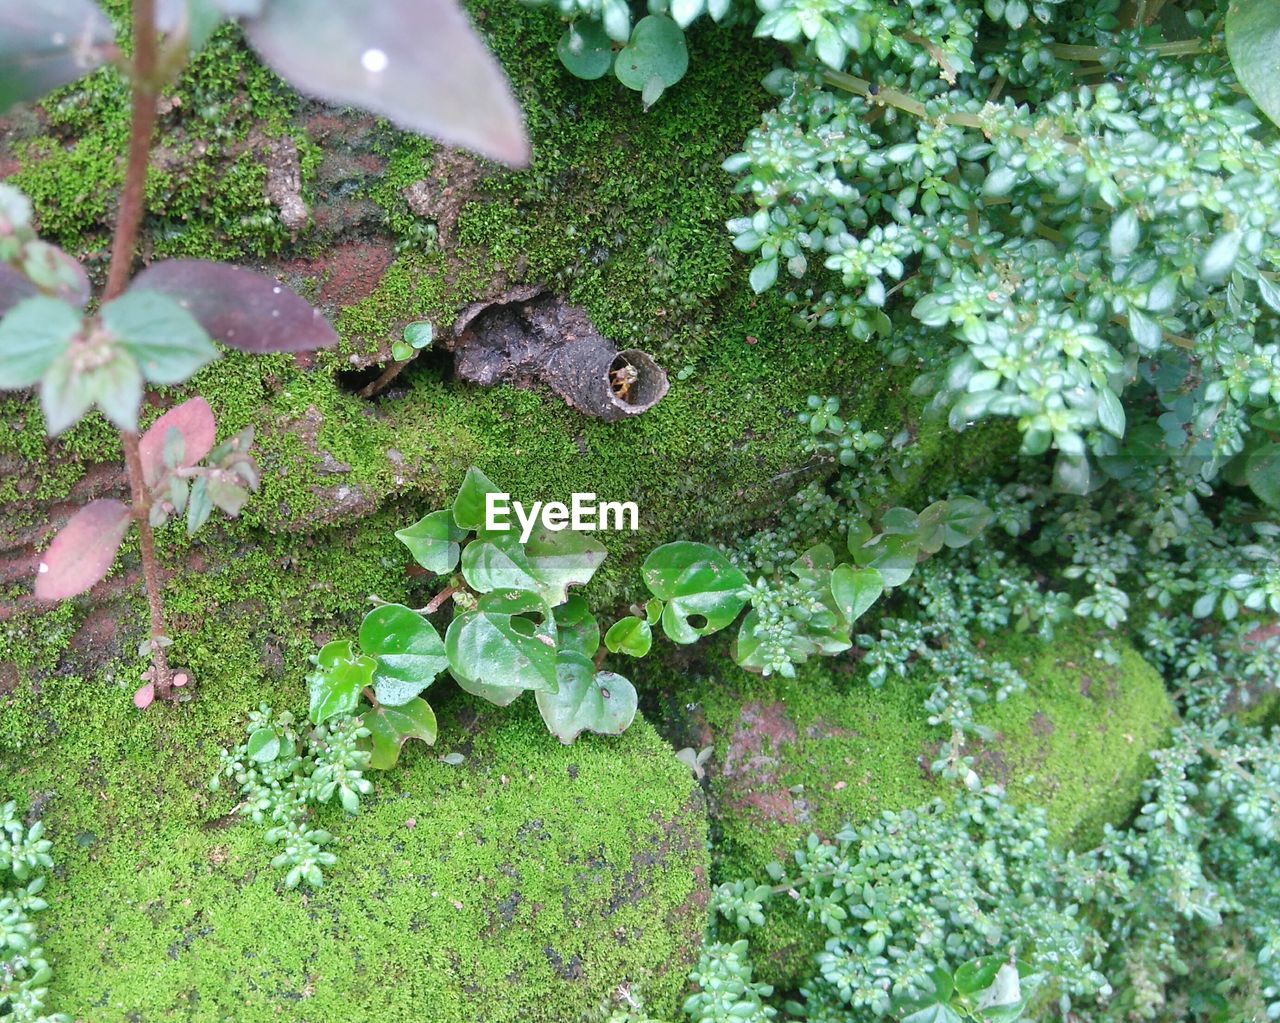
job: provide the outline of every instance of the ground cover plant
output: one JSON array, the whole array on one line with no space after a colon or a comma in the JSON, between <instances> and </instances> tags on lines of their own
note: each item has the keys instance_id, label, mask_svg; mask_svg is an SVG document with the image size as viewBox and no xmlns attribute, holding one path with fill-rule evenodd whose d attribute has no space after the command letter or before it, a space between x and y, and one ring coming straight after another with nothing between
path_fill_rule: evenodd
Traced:
<instances>
[{"instance_id":1,"label":"ground cover plant","mask_svg":"<svg viewBox=\"0 0 1280 1023\"><path fill-rule=\"evenodd\" d=\"M349 5L320 0L68 0L36 7L0 1L0 388L0 468L0 849L0 1022L196 1020L464 1020L1173 1023L1280 1019L1280 119L1280 9L1270 0L605 0ZM625 398L641 351L667 383L637 415L598 422L550 394L517 326L539 316L550 359L597 335L609 352L591 382ZM576 495L637 505L635 521L575 530L554 516ZM518 368L487 390L456 368L479 341ZM538 501L542 519L496 523L491 498Z\"/></svg>"}]
</instances>

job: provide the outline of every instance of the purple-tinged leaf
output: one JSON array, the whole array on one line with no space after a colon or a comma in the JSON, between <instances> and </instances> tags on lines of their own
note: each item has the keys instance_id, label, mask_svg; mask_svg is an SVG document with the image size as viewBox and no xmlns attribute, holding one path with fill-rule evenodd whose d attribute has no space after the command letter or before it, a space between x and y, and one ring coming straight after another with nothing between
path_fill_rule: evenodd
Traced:
<instances>
[{"instance_id":1,"label":"purple-tinged leaf","mask_svg":"<svg viewBox=\"0 0 1280 1023\"><path fill-rule=\"evenodd\" d=\"M104 577L112 565L131 520L130 509L119 501L111 499L97 499L78 511L58 534L44 555L39 566L34 595L39 600L61 600L83 593Z\"/></svg>"},{"instance_id":2,"label":"purple-tinged leaf","mask_svg":"<svg viewBox=\"0 0 1280 1023\"><path fill-rule=\"evenodd\" d=\"M255 354L306 351L336 345L338 336L320 312L291 290L268 277L233 266L206 261L180 259L156 263L139 273L130 291L149 290L169 296L190 313L214 339L230 347Z\"/></svg>"},{"instance_id":3,"label":"purple-tinged leaf","mask_svg":"<svg viewBox=\"0 0 1280 1023\"><path fill-rule=\"evenodd\" d=\"M500 68L453 0L423 0L361 4L343 0L271 0L259 17L244 24L250 42L266 62L298 89L333 103L352 105L386 117L400 127L459 145L514 166L525 166L530 155L521 115Z\"/></svg>"},{"instance_id":4,"label":"purple-tinged leaf","mask_svg":"<svg viewBox=\"0 0 1280 1023\"><path fill-rule=\"evenodd\" d=\"M155 696L155 687L153 682L147 682L136 691L133 697L133 701L136 708L140 710L146 710L154 700Z\"/></svg>"},{"instance_id":5,"label":"purple-tinged leaf","mask_svg":"<svg viewBox=\"0 0 1280 1023\"><path fill-rule=\"evenodd\" d=\"M111 22L98 6L89 0L0 0L0 114L14 103L37 99L54 89L82 77L105 62L114 43L114 32Z\"/></svg>"},{"instance_id":6,"label":"purple-tinged leaf","mask_svg":"<svg viewBox=\"0 0 1280 1023\"><path fill-rule=\"evenodd\" d=\"M37 288L21 273L4 263L0 263L0 317L2 317L11 309L27 298L33 297L39 293Z\"/></svg>"},{"instance_id":7,"label":"purple-tinged leaf","mask_svg":"<svg viewBox=\"0 0 1280 1023\"><path fill-rule=\"evenodd\" d=\"M203 397L195 397L165 413L141 437L139 447L144 479L149 486L154 486L165 473L164 448L169 429L177 429L182 436L184 444L181 466L197 465L209 454L215 442L216 426L211 408Z\"/></svg>"}]
</instances>

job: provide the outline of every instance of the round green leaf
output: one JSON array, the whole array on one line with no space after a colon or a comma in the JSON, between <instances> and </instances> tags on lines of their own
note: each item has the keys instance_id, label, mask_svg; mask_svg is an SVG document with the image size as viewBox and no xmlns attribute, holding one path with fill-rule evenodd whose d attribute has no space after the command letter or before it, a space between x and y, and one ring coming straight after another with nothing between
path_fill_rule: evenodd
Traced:
<instances>
[{"instance_id":1,"label":"round green leaf","mask_svg":"<svg viewBox=\"0 0 1280 1023\"><path fill-rule=\"evenodd\" d=\"M472 691L465 682L506 691L526 689L552 691L556 689L556 627L551 611L536 594L517 590L498 590L481 597L476 608L456 617L446 632L445 645L450 667L463 688ZM534 612L543 618L540 625L527 616Z\"/></svg>"},{"instance_id":2,"label":"round green leaf","mask_svg":"<svg viewBox=\"0 0 1280 1023\"><path fill-rule=\"evenodd\" d=\"M175 300L156 291L142 289L129 292L102 307L100 316L104 326L134 358L146 380L156 384L178 384L188 379L200 368L217 358L218 353L204 329L194 317Z\"/></svg>"},{"instance_id":3,"label":"round green leaf","mask_svg":"<svg viewBox=\"0 0 1280 1023\"><path fill-rule=\"evenodd\" d=\"M247 746L248 757L258 763L268 763L276 759L281 749L280 737L273 728L256 729L250 736Z\"/></svg>"},{"instance_id":4,"label":"round green leaf","mask_svg":"<svg viewBox=\"0 0 1280 1023\"><path fill-rule=\"evenodd\" d=\"M460 543L468 533L457 527L451 511L447 509L430 513L414 524L393 534L408 548L416 563L429 571L442 575L452 571L459 562Z\"/></svg>"},{"instance_id":5,"label":"round green leaf","mask_svg":"<svg viewBox=\"0 0 1280 1023\"><path fill-rule=\"evenodd\" d=\"M577 78L588 80L598 79L608 72L613 62L612 44L602 25L593 21L580 21L569 26L557 45L557 54L567 70Z\"/></svg>"},{"instance_id":6,"label":"round green leaf","mask_svg":"<svg viewBox=\"0 0 1280 1023\"><path fill-rule=\"evenodd\" d=\"M539 710L549 730L564 744L571 744L583 730L609 735L618 735L625 731L634 719L637 708L637 694L629 680L612 672L595 672L591 659L575 652L563 651L557 661L558 691L535 693Z\"/></svg>"},{"instance_id":7,"label":"round green leaf","mask_svg":"<svg viewBox=\"0 0 1280 1023\"><path fill-rule=\"evenodd\" d=\"M402 705L396 706L377 705L362 714L362 724L371 732L367 740L371 755L369 766L374 769L385 770L394 766L398 760L402 746L409 739L416 738L430 745L435 743L437 735L437 722L433 710L423 698L415 697Z\"/></svg>"},{"instance_id":8,"label":"round green leaf","mask_svg":"<svg viewBox=\"0 0 1280 1023\"><path fill-rule=\"evenodd\" d=\"M351 641L334 641L324 646L319 653L317 668L309 677L310 699L310 716L313 723L318 725L333 717L354 712L363 689L372 683L375 662L372 658L355 655Z\"/></svg>"},{"instance_id":9,"label":"round green leaf","mask_svg":"<svg viewBox=\"0 0 1280 1023\"><path fill-rule=\"evenodd\" d=\"M688 55L684 34L675 21L664 15L649 15L637 23L626 46L618 54L614 65L615 75L625 86L639 92L643 91L651 78L658 78L666 88L675 84L687 73Z\"/></svg>"},{"instance_id":10,"label":"round green leaf","mask_svg":"<svg viewBox=\"0 0 1280 1023\"><path fill-rule=\"evenodd\" d=\"M485 524L485 493L501 493L500 489L477 468L469 468L452 506L452 511L455 524L461 529L472 530L483 529Z\"/></svg>"},{"instance_id":11,"label":"round green leaf","mask_svg":"<svg viewBox=\"0 0 1280 1023\"><path fill-rule=\"evenodd\" d=\"M593 657L598 649L600 642L599 625L586 602L580 595L573 595L562 605L555 608L553 613L557 630L558 647L559 651L575 651L589 657Z\"/></svg>"},{"instance_id":12,"label":"round green leaf","mask_svg":"<svg viewBox=\"0 0 1280 1023\"><path fill-rule=\"evenodd\" d=\"M730 624L747 603L743 593L748 579L721 553L708 545L678 540L653 550L644 563L642 573L649 590L666 602L662 615L663 628L669 638L678 643L691 643Z\"/></svg>"},{"instance_id":13,"label":"round green leaf","mask_svg":"<svg viewBox=\"0 0 1280 1023\"><path fill-rule=\"evenodd\" d=\"M633 616L627 616L614 623L606 633L603 641L610 652L621 653L634 657L644 657L650 650L652 643L652 632L650 624L646 620Z\"/></svg>"},{"instance_id":14,"label":"round green leaf","mask_svg":"<svg viewBox=\"0 0 1280 1023\"><path fill-rule=\"evenodd\" d=\"M433 626L419 614L402 605L386 605L369 612L363 620L359 634L361 651L375 659L376 665L373 676L375 697L380 704L395 706L406 704L429 686L449 666L444 644Z\"/></svg>"},{"instance_id":15,"label":"round green leaf","mask_svg":"<svg viewBox=\"0 0 1280 1023\"><path fill-rule=\"evenodd\" d=\"M418 321L407 325L403 331L403 341L411 346L415 350L422 350L429 349L433 343L434 333L432 323L425 321Z\"/></svg>"}]
</instances>

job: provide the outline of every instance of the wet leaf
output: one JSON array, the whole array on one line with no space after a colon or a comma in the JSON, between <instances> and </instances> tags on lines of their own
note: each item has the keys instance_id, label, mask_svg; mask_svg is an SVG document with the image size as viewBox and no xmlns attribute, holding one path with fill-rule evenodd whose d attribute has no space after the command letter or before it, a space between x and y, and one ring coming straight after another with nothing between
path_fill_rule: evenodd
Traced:
<instances>
[{"instance_id":1,"label":"wet leaf","mask_svg":"<svg viewBox=\"0 0 1280 1023\"><path fill-rule=\"evenodd\" d=\"M457 616L446 631L445 644L451 670L464 688L489 698L484 691L470 688L467 683L496 689L503 695L523 689L554 691L556 687L556 630L551 611L537 594L518 590L498 590L481 596L475 609ZM531 613L543 618L540 625L524 615Z\"/></svg>"},{"instance_id":2,"label":"wet leaf","mask_svg":"<svg viewBox=\"0 0 1280 1023\"><path fill-rule=\"evenodd\" d=\"M523 166L530 156L521 115L501 70L470 25L463 11L450 0L417 0L413 3L352 4L347 0L272 0L259 16L244 25L250 42L265 61L299 90L335 104L356 106L385 117L401 128L442 139L512 165Z\"/></svg>"},{"instance_id":3,"label":"wet leaf","mask_svg":"<svg viewBox=\"0 0 1280 1023\"><path fill-rule=\"evenodd\" d=\"M131 521L130 509L121 502L110 499L99 499L90 503L76 513L57 535L41 558L34 592L38 600L61 600L84 592L104 577L111 567Z\"/></svg>"},{"instance_id":4,"label":"wet leaf","mask_svg":"<svg viewBox=\"0 0 1280 1023\"><path fill-rule=\"evenodd\" d=\"M666 602L662 615L663 630L675 642L688 644L727 626L735 619L747 602L743 592L748 580L723 554L708 545L683 541L660 546L647 557L642 569L644 579L651 592Z\"/></svg>"},{"instance_id":5,"label":"wet leaf","mask_svg":"<svg viewBox=\"0 0 1280 1023\"><path fill-rule=\"evenodd\" d=\"M882 594L884 587L884 579L876 568L855 568L846 564L838 566L831 573L831 591L841 612L848 622L856 621L872 607Z\"/></svg>"},{"instance_id":6,"label":"wet leaf","mask_svg":"<svg viewBox=\"0 0 1280 1023\"><path fill-rule=\"evenodd\" d=\"M451 511L446 509L428 514L412 525L396 532L395 536L407 547L417 564L430 571L442 575L451 572L459 563L460 543L468 533L456 526Z\"/></svg>"},{"instance_id":7,"label":"wet leaf","mask_svg":"<svg viewBox=\"0 0 1280 1023\"><path fill-rule=\"evenodd\" d=\"M371 754L370 769L387 770L397 763L403 744L410 739L418 739L430 745L435 743L437 735L437 722L433 710L423 698L415 697L402 705L390 706L380 705L365 711L361 722L371 733L368 740Z\"/></svg>"},{"instance_id":8,"label":"wet leaf","mask_svg":"<svg viewBox=\"0 0 1280 1023\"><path fill-rule=\"evenodd\" d=\"M305 351L331 347L337 343L337 333L320 312L293 291L269 277L226 264L186 259L157 262L137 275L128 294L148 292L169 296L191 315L212 338L232 348L256 354Z\"/></svg>"},{"instance_id":9,"label":"wet leaf","mask_svg":"<svg viewBox=\"0 0 1280 1023\"><path fill-rule=\"evenodd\" d=\"M407 703L432 684L436 677L449 666L444 644L434 627L419 614L402 605L387 605L374 609L365 616L359 631L359 644L363 653L374 658L376 662L373 678L376 698L380 704L398 706Z\"/></svg>"},{"instance_id":10,"label":"wet leaf","mask_svg":"<svg viewBox=\"0 0 1280 1023\"><path fill-rule=\"evenodd\" d=\"M554 693L538 692L536 698L540 713L549 730L564 744L571 744L583 730L609 735L622 734L631 724L636 714L637 700L636 692L629 680L612 672L596 672L590 659L578 653L566 651L560 654L556 664L558 688Z\"/></svg>"}]
</instances>

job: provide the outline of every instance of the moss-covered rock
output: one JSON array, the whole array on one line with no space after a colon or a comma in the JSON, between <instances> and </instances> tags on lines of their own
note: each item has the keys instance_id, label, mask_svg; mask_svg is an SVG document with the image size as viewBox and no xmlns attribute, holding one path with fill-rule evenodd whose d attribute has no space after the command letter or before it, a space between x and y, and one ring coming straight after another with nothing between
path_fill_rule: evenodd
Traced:
<instances>
[{"instance_id":1,"label":"moss-covered rock","mask_svg":"<svg viewBox=\"0 0 1280 1023\"><path fill-rule=\"evenodd\" d=\"M235 797L206 790L219 744L235 738L242 714L233 688L207 685L194 705L140 715L110 693L84 699L93 682L67 678L51 684L47 743L22 755L0 756L4 787L38 801L59 865L41 930L57 971L50 998L58 1010L95 1023L388 1021L568 1021L592 1017L624 983L657 1011L673 1010L705 925L707 840L702 797L665 742L643 721L618 740L587 738L566 749L548 736L529 700L502 713L458 695L442 713L438 749L410 748L355 819L327 811L318 822L335 833L340 860L323 889L309 895L283 889L261 829L229 815ZM435 757L443 749L465 754L462 765L448 766Z\"/></svg>"},{"instance_id":2,"label":"moss-covered rock","mask_svg":"<svg viewBox=\"0 0 1280 1023\"><path fill-rule=\"evenodd\" d=\"M852 660L810 662L792 679L753 677L722 657L709 659L692 673L698 682L647 679L653 689L679 694L665 705L664 723L675 744L715 748L706 776L714 840L713 880L764 879L767 863L786 860L810 832L831 837L845 823L861 823L884 811L919 806L950 788L928 769L944 734L926 723L922 705L932 685L923 672L873 691ZM1049 645L1030 638L996 638L987 650L1019 668L1028 683L1028 692L980 709L977 719L995 734L972 748L982 780L1004 784L1014 800L1045 806L1053 835L1065 844L1084 848L1099 839L1104 823L1121 824L1133 810L1150 763L1148 753L1164 741L1175 715L1160 678L1133 650L1123 646L1118 666L1094 658L1095 637L1081 625L1070 625ZM784 909L771 914L769 927L751 934L763 978L786 988L801 978L825 939L821 928Z\"/></svg>"}]
</instances>

